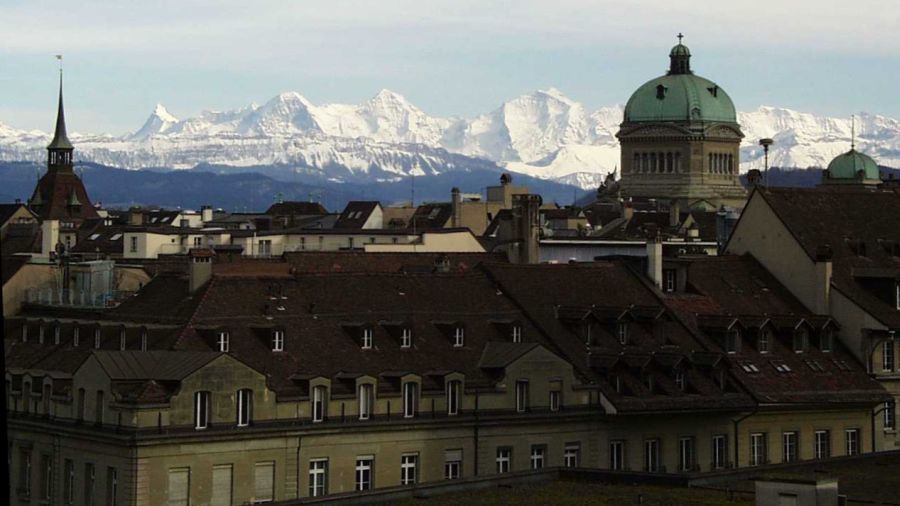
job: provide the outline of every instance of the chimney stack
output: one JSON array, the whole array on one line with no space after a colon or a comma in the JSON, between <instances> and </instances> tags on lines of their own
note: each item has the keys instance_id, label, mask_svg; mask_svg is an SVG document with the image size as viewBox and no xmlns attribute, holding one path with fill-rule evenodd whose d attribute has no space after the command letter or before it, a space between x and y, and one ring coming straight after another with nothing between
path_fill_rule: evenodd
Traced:
<instances>
[{"instance_id":1,"label":"chimney stack","mask_svg":"<svg viewBox=\"0 0 900 506\"><path fill-rule=\"evenodd\" d=\"M211 279L212 273L212 261L215 254L211 249L205 248L192 248L189 252L189 258L190 262L189 269L189 290L191 294L195 293Z\"/></svg>"},{"instance_id":2,"label":"chimney stack","mask_svg":"<svg viewBox=\"0 0 900 506\"><path fill-rule=\"evenodd\" d=\"M456 228L461 226L460 221L461 221L460 217L461 209L462 198L460 190L458 187L453 187L451 190L451 227Z\"/></svg>"},{"instance_id":3,"label":"chimney stack","mask_svg":"<svg viewBox=\"0 0 900 506\"><path fill-rule=\"evenodd\" d=\"M648 238L646 245L647 251L647 275L660 290L662 288L663 266L663 251L661 237L657 235L653 238Z\"/></svg>"},{"instance_id":4,"label":"chimney stack","mask_svg":"<svg viewBox=\"0 0 900 506\"><path fill-rule=\"evenodd\" d=\"M143 225L143 213L141 207L133 207L129 209L129 217L128 221L129 225L135 226L139 226Z\"/></svg>"},{"instance_id":5,"label":"chimney stack","mask_svg":"<svg viewBox=\"0 0 900 506\"><path fill-rule=\"evenodd\" d=\"M49 257L51 253L56 251L56 246L59 241L59 220L46 220L41 223L41 245L41 255L45 257Z\"/></svg>"},{"instance_id":6,"label":"chimney stack","mask_svg":"<svg viewBox=\"0 0 900 506\"><path fill-rule=\"evenodd\" d=\"M212 207L208 205L203 205L205 206L201 206L201 223L205 224L213 220L213 211Z\"/></svg>"},{"instance_id":7,"label":"chimney stack","mask_svg":"<svg viewBox=\"0 0 900 506\"><path fill-rule=\"evenodd\" d=\"M513 232L514 243L510 249L510 259L511 263L528 264L539 263L539 246L540 232L539 211L542 204L542 199L540 195L532 194L516 194L512 196Z\"/></svg>"}]
</instances>

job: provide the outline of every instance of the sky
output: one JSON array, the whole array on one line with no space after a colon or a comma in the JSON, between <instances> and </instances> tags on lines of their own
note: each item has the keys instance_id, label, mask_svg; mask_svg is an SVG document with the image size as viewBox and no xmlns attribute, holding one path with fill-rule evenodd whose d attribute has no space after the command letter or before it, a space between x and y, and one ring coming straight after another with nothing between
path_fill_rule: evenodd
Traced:
<instances>
[{"instance_id":1,"label":"sky","mask_svg":"<svg viewBox=\"0 0 900 506\"><path fill-rule=\"evenodd\" d=\"M227 110L264 102L282 91L297 91L315 103L360 103L384 88L397 92L431 115L472 117L489 111L516 96L552 86L590 108L624 103L635 88L667 70L669 50L680 31L692 53L692 70L724 87L741 111L768 105L842 117L862 111L900 118L897 88L900 83L900 3L895 0L680 0L581 1L577 0L297 0L293 1L245 0L77 0L0 0L0 122L16 128L51 130L55 115L57 53L64 55L67 120L71 131L120 134L137 130L159 102L182 119L206 110Z\"/></svg>"}]
</instances>

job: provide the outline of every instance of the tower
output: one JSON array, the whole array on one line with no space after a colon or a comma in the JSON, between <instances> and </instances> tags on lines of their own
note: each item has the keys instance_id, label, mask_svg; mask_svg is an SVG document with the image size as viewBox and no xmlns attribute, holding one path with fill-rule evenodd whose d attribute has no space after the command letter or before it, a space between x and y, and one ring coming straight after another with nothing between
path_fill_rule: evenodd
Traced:
<instances>
[{"instance_id":1,"label":"tower","mask_svg":"<svg viewBox=\"0 0 900 506\"><path fill-rule=\"evenodd\" d=\"M727 93L714 82L694 74L691 68L691 54L679 35L679 42L669 53L669 68L666 74L646 82L633 93L625 107L623 121L617 134L621 147L621 187L624 196L674 201L684 209L695 208L715 209L722 205L743 207L747 192L739 181L740 144L743 134L737 121L734 105Z\"/></svg>"},{"instance_id":2,"label":"tower","mask_svg":"<svg viewBox=\"0 0 900 506\"><path fill-rule=\"evenodd\" d=\"M47 171L39 180L29 201L30 208L43 220L59 220L61 229L75 229L85 219L99 217L90 201L82 182L74 170L74 147L67 136L63 98L63 82L62 69L60 69L58 107L54 136L47 148L48 152L48 162Z\"/></svg>"}]
</instances>

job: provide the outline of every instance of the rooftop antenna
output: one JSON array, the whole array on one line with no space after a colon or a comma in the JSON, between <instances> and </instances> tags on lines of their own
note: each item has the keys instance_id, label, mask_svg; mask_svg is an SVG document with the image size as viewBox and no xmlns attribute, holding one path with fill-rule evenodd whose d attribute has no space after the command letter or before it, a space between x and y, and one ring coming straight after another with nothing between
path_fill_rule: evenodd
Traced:
<instances>
[{"instance_id":1,"label":"rooftop antenna","mask_svg":"<svg viewBox=\"0 0 900 506\"><path fill-rule=\"evenodd\" d=\"M851 115L851 150L855 150L855 115Z\"/></svg>"}]
</instances>

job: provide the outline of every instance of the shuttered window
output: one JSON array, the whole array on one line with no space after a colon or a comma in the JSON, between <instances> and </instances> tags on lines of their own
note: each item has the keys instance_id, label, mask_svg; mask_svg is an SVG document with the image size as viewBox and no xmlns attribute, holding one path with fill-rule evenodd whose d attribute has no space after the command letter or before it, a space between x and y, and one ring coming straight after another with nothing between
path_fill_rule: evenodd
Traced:
<instances>
[{"instance_id":1,"label":"shuttered window","mask_svg":"<svg viewBox=\"0 0 900 506\"><path fill-rule=\"evenodd\" d=\"M168 506L189 506L190 475L190 468L174 468L169 470L168 483Z\"/></svg>"},{"instance_id":2,"label":"shuttered window","mask_svg":"<svg viewBox=\"0 0 900 506\"><path fill-rule=\"evenodd\" d=\"M271 461L255 463L255 486L254 503L269 502L274 500L274 483L275 463Z\"/></svg>"},{"instance_id":3,"label":"shuttered window","mask_svg":"<svg viewBox=\"0 0 900 506\"><path fill-rule=\"evenodd\" d=\"M231 464L226 465L217 465L213 467L212 486L212 496L210 506L232 506L232 494L233 486L232 477L233 469Z\"/></svg>"}]
</instances>

